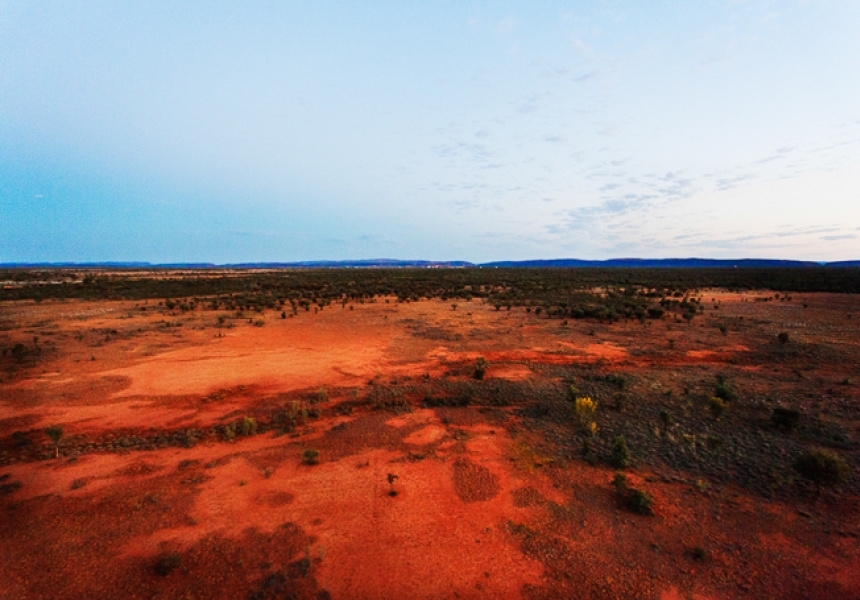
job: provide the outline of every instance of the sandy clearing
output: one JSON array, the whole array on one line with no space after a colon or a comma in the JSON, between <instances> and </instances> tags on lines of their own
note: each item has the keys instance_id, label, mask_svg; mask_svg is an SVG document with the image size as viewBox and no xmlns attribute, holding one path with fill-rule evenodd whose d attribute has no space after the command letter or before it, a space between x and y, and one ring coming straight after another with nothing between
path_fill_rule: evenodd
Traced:
<instances>
[{"instance_id":1,"label":"sandy clearing","mask_svg":"<svg viewBox=\"0 0 860 600\"><path fill-rule=\"evenodd\" d=\"M510 492L519 482L510 475L497 447L483 463L489 464L501 483L502 491L489 501L467 505L457 496L452 479L453 461L430 459L418 462L403 462L401 453L376 449L338 461L308 467L299 463L297 447L294 456L280 463L268 478L243 455L232 456L227 463L205 471L212 479L203 483L190 515L199 524L163 530L128 543L121 554L152 555L165 545L189 547L210 532L238 539L249 526L268 533L287 521L296 523L316 540L309 549L313 559L320 559L316 576L321 586L338 598L366 598L519 597L522 583L539 583L543 568L539 563L524 556L509 543L503 524L509 519L524 520L528 512L514 506ZM397 474L395 497L390 497L387 476L390 471ZM199 460L214 459L212 449L197 454ZM485 443L498 445L501 440L489 435ZM271 497L283 499L277 503L265 500Z\"/></svg>"},{"instance_id":2,"label":"sandy clearing","mask_svg":"<svg viewBox=\"0 0 860 600\"><path fill-rule=\"evenodd\" d=\"M408 444L422 446L431 444L443 438L447 433L445 428L434 425L430 425L408 435L403 441Z\"/></svg>"}]
</instances>

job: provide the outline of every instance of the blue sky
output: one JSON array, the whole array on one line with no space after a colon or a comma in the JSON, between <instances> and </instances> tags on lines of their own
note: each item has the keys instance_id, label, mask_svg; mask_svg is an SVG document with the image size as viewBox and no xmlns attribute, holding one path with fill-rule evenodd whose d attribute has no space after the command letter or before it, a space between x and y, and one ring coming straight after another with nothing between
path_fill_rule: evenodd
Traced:
<instances>
[{"instance_id":1,"label":"blue sky","mask_svg":"<svg viewBox=\"0 0 860 600\"><path fill-rule=\"evenodd\" d=\"M825 260L860 259L860 1L471 2L11 2L0 0L0 262L117 260L234 262L391 257L473 261L567 257L763 257Z\"/></svg>"}]
</instances>

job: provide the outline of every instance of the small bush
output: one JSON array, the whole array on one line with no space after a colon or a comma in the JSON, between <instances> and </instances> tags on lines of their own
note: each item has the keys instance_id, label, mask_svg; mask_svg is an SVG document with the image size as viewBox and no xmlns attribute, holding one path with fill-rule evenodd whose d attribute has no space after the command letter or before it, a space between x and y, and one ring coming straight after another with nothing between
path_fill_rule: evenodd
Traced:
<instances>
[{"instance_id":1,"label":"small bush","mask_svg":"<svg viewBox=\"0 0 860 600\"><path fill-rule=\"evenodd\" d=\"M771 422L775 428L788 432L795 430L799 424L801 415L799 411L782 407L778 407L773 410L771 417Z\"/></svg>"},{"instance_id":2,"label":"small bush","mask_svg":"<svg viewBox=\"0 0 860 600\"><path fill-rule=\"evenodd\" d=\"M238 429L240 434L244 436L248 436L255 435L257 430L257 424L255 419L248 417L244 417L240 423Z\"/></svg>"},{"instance_id":3,"label":"small bush","mask_svg":"<svg viewBox=\"0 0 860 600\"><path fill-rule=\"evenodd\" d=\"M573 407L574 414L583 426L592 421L592 417L596 410L598 403L594 401L589 397L581 397L575 399Z\"/></svg>"},{"instance_id":4,"label":"small bush","mask_svg":"<svg viewBox=\"0 0 860 600\"><path fill-rule=\"evenodd\" d=\"M611 462L613 466L620 469L627 468L630 462L630 454L624 435L619 435L613 440L612 449L612 457Z\"/></svg>"},{"instance_id":5,"label":"small bush","mask_svg":"<svg viewBox=\"0 0 860 600\"><path fill-rule=\"evenodd\" d=\"M715 390L714 396L725 401L731 401L736 399L737 395L734 389L727 383L723 377L719 377Z\"/></svg>"},{"instance_id":6,"label":"small bush","mask_svg":"<svg viewBox=\"0 0 860 600\"><path fill-rule=\"evenodd\" d=\"M707 557L707 553L705 549L699 546L692 549L692 555L694 559L700 561L704 561Z\"/></svg>"},{"instance_id":7,"label":"small bush","mask_svg":"<svg viewBox=\"0 0 860 600\"><path fill-rule=\"evenodd\" d=\"M166 576L181 565L181 557L179 553L175 552L171 552L161 556L155 564L155 570L158 575L162 576Z\"/></svg>"},{"instance_id":8,"label":"small bush","mask_svg":"<svg viewBox=\"0 0 860 600\"><path fill-rule=\"evenodd\" d=\"M781 345L785 345L786 344L790 341L790 337L788 332L779 332L777 337L778 341Z\"/></svg>"},{"instance_id":9,"label":"small bush","mask_svg":"<svg viewBox=\"0 0 860 600\"><path fill-rule=\"evenodd\" d=\"M644 515L653 515L653 500L651 496L643 491L629 487L627 477L622 473L616 473L612 483L616 491L617 496L628 509L637 514Z\"/></svg>"},{"instance_id":10,"label":"small bush","mask_svg":"<svg viewBox=\"0 0 860 600\"><path fill-rule=\"evenodd\" d=\"M711 412L715 419L719 419L725 414L727 407L726 403L720 397L714 397L709 400L709 405Z\"/></svg>"},{"instance_id":11,"label":"small bush","mask_svg":"<svg viewBox=\"0 0 860 600\"><path fill-rule=\"evenodd\" d=\"M21 448L32 444L32 440L28 437L26 433L22 431L17 431L12 434L11 438L14 443L15 447Z\"/></svg>"},{"instance_id":12,"label":"small bush","mask_svg":"<svg viewBox=\"0 0 860 600\"><path fill-rule=\"evenodd\" d=\"M479 380L483 380L486 372L487 364L483 357L479 357L476 362L476 364L473 375L474 379Z\"/></svg>"},{"instance_id":13,"label":"small bush","mask_svg":"<svg viewBox=\"0 0 860 600\"><path fill-rule=\"evenodd\" d=\"M720 449L724 440L716 436L710 435L707 438L707 445L709 450L715 451Z\"/></svg>"},{"instance_id":14,"label":"small bush","mask_svg":"<svg viewBox=\"0 0 860 600\"><path fill-rule=\"evenodd\" d=\"M0 484L0 495L5 495L10 494L22 487L22 483L19 481L12 481L12 482Z\"/></svg>"},{"instance_id":15,"label":"small bush","mask_svg":"<svg viewBox=\"0 0 860 600\"><path fill-rule=\"evenodd\" d=\"M311 449L306 449L302 455L302 463L309 466L318 464L318 458L319 454L317 450Z\"/></svg>"},{"instance_id":16,"label":"small bush","mask_svg":"<svg viewBox=\"0 0 860 600\"><path fill-rule=\"evenodd\" d=\"M305 550L304 557L298 561L298 566L299 570L303 577L307 577L311 570L312 566L312 562L310 554L310 549L308 545L306 545Z\"/></svg>"},{"instance_id":17,"label":"small bush","mask_svg":"<svg viewBox=\"0 0 860 600\"><path fill-rule=\"evenodd\" d=\"M581 451L582 456L588 463L593 465L597 463L597 456L592 447L589 438L585 437L583 440Z\"/></svg>"},{"instance_id":18,"label":"small bush","mask_svg":"<svg viewBox=\"0 0 860 600\"><path fill-rule=\"evenodd\" d=\"M626 379L622 376L612 373L605 376L604 380L608 383L614 385L620 389L624 389L627 383Z\"/></svg>"},{"instance_id":19,"label":"small bush","mask_svg":"<svg viewBox=\"0 0 860 600\"><path fill-rule=\"evenodd\" d=\"M16 343L12 349L11 353L16 362L21 363L27 358L30 353L30 351L28 347L22 343Z\"/></svg>"},{"instance_id":20,"label":"small bush","mask_svg":"<svg viewBox=\"0 0 860 600\"><path fill-rule=\"evenodd\" d=\"M633 489L630 490L630 495L627 501L628 508L637 514L644 515L653 515L653 508L652 510L653 501L652 497L644 491Z\"/></svg>"},{"instance_id":21,"label":"small bush","mask_svg":"<svg viewBox=\"0 0 860 600\"><path fill-rule=\"evenodd\" d=\"M815 483L817 487L834 485L844 482L850 474L850 468L841 456L832 451L823 449L809 449L795 461L794 467L803 477Z\"/></svg>"},{"instance_id":22,"label":"small bush","mask_svg":"<svg viewBox=\"0 0 860 600\"><path fill-rule=\"evenodd\" d=\"M235 438L235 433L232 425L226 425L223 429L223 437L225 441L231 441Z\"/></svg>"}]
</instances>

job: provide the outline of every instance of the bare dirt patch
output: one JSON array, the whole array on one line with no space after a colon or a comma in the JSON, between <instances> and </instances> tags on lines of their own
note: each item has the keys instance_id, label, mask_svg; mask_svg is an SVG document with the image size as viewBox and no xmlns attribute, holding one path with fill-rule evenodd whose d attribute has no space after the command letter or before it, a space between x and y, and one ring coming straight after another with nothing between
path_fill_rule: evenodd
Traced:
<instances>
[{"instance_id":1,"label":"bare dirt patch","mask_svg":"<svg viewBox=\"0 0 860 600\"><path fill-rule=\"evenodd\" d=\"M497 477L486 467L474 463L467 458L458 458L453 465L453 475L455 488L458 496L463 502L469 503L486 501L496 497L500 490Z\"/></svg>"}]
</instances>

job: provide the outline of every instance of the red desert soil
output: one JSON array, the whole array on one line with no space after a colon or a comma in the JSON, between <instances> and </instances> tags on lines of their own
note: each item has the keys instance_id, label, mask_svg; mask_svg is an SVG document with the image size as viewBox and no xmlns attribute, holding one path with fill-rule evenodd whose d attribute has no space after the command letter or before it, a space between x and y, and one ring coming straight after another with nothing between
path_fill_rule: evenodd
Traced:
<instances>
[{"instance_id":1,"label":"red desert soil","mask_svg":"<svg viewBox=\"0 0 860 600\"><path fill-rule=\"evenodd\" d=\"M663 461L635 463L627 472L628 481L654 498L654 516L639 516L621 506L611 484L615 471L604 462L589 463L565 442L580 433L571 417L544 422L546 393L568 386L564 369L621 374L637 382L625 392L636 403L675 401L692 377L711 378L718 372L746 373L745 389L762 392L801 371L803 385L830 387L828 396L853 407L859 398L850 386L835 389L841 379L856 375L859 338L836 311L860 311L858 299L810 295L784 304L751 302L754 296L705 291L721 305L688 325L668 319L645 323L565 322L470 302L457 309L441 301L358 304L284 319L270 311L260 328L242 319L220 328L210 311L171 315L149 303L117 302L15 302L1 307L7 342L37 338L48 349L36 363L0 373L0 513L0 599L71 598L708 598L860 598L859 502L855 488L815 496L787 492L768 495L729 468L722 481ZM768 365L769 339L782 329L821 352L844 358L804 369ZM654 443L677 439L679 464L704 456L684 430L654 421ZM595 374L594 395L599 398L596 439L615 426L607 384ZM447 402L468 387L482 393L525 395L505 402ZM246 414L257 419L258 431L227 436L224 425L238 425ZM65 430L58 459L43 429L56 423ZM483 382L470 377L479 356L489 362ZM694 406L678 399L678 415ZM303 458L306 449L318 451L315 461ZM859 424L845 417L845 431Z\"/></svg>"}]
</instances>

